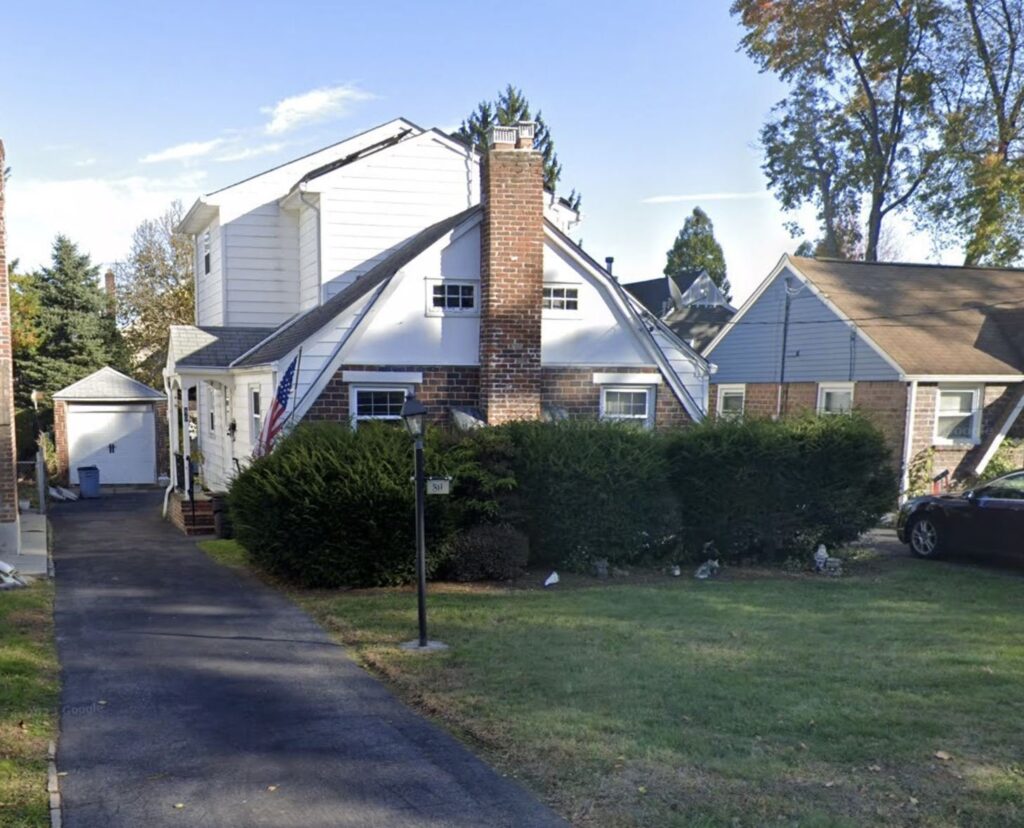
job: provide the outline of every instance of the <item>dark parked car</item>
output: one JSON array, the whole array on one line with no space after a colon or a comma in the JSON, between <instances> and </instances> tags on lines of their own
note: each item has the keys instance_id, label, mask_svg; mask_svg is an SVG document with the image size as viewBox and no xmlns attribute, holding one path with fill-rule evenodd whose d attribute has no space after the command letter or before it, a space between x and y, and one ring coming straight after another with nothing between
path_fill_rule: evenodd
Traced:
<instances>
[{"instance_id":1,"label":"dark parked car","mask_svg":"<svg viewBox=\"0 0 1024 828\"><path fill-rule=\"evenodd\" d=\"M915 555L930 558L951 550L986 552L1024 552L1024 470L1012 473L960 494L913 498L905 503L898 514L897 532L900 540L908 544Z\"/></svg>"}]
</instances>

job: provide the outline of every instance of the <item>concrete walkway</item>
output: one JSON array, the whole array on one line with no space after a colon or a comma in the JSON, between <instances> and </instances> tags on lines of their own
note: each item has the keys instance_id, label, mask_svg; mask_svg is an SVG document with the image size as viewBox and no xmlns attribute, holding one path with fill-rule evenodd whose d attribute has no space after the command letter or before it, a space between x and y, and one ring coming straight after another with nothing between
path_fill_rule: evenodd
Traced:
<instances>
[{"instance_id":1,"label":"concrete walkway","mask_svg":"<svg viewBox=\"0 0 1024 828\"><path fill-rule=\"evenodd\" d=\"M135 494L60 505L54 509L57 637L63 673L61 734L58 755L67 827L82 827L239 826L388 826L549 826L565 824L522 789L494 772L449 736L403 706L379 682L355 665L315 622L276 592L213 562L159 518L159 497Z\"/></svg>"}]
</instances>

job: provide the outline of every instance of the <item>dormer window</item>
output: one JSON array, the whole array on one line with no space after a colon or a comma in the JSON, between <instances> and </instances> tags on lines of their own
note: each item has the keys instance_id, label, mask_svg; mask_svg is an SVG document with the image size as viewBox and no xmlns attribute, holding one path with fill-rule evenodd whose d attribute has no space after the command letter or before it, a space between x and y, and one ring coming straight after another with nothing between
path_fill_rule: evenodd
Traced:
<instances>
[{"instance_id":1,"label":"dormer window","mask_svg":"<svg viewBox=\"0 0 1024 828\"><path fill-rule=\"evenodd\" d=\"M209 229L203 235L202 240L203 274L209 274L211 270L211 235Z\"/></svg>"},{"instance_id":2,"label":"dormer window","mask_svg":"<svg viewBox=\"0 0 1024 828\"><path fill-rule=\"evenodd\" d=\"M427 315L435 316L452 315L475 315L479 313L477 298L478 283L470 281L430 280L427 284Z\"/></svg>"}]
</instances>

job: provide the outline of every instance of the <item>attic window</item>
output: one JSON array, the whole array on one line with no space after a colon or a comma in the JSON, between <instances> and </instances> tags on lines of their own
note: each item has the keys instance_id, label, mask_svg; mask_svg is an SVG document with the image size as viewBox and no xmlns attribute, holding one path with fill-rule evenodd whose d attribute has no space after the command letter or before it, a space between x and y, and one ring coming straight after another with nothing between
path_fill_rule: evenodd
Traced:
<instances>
[{"instance_id":1,"label":"attic window","mask_svg":"<svg viewBox=\"0 0 1024 828\"><path fill-rule=\"evenodd\" d=\"M433 280L428 282L427 289L427 314L433 316L439 316L451 314L475 315L478 311L477 302L477 283L468 281L441 281Z\"/></svg>"},{"instance_id":2,"label":"attic window","mask_svg":"<svg viewBox=\"0 0 1024 828\"><path fill-rule=\"evenodd\" d=\"M543 291L542 309L553 311L578 311L579 305L578 287L544 286Z\"/></svg>"},{"instance_id":3,"label":"attic window","mask_svg":"<svg viewBox=\"0 0 1024 828\"><path fill-rule=\"evenodd\" d=\"M209 274L211 270L211 236L210 231L207 230L203 235L202 242L202 250L204 274Z\"/></svg>"}]
</instances>

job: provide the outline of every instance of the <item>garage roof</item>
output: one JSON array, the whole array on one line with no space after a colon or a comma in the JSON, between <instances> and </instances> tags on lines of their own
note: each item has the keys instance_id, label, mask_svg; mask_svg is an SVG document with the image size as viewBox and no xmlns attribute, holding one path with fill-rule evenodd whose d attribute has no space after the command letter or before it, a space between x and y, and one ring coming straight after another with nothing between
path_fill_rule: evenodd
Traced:
<instances>
[{"instance_id":1,"label":"garage roof","mask_svg":"<svg viewBox=\"0 0 1024 828\"><path fill-rule=\"evenodd\" d=\"M108 366L105 367L53 394L54 400L107 401L147 401L164 399L164 394Z\"/></svg>"}]
</instances>

